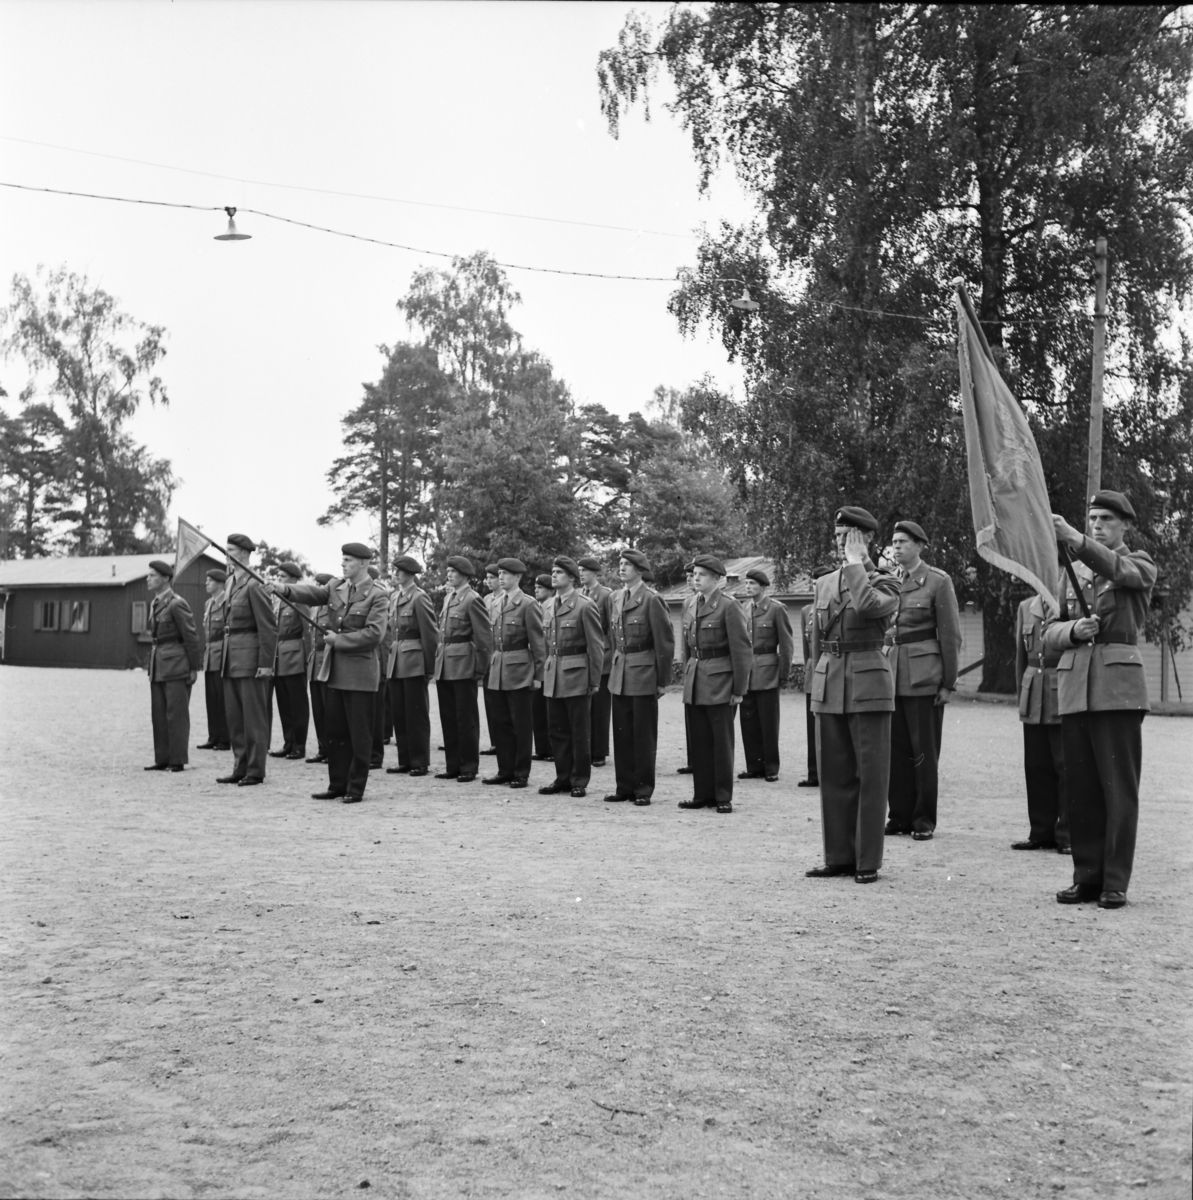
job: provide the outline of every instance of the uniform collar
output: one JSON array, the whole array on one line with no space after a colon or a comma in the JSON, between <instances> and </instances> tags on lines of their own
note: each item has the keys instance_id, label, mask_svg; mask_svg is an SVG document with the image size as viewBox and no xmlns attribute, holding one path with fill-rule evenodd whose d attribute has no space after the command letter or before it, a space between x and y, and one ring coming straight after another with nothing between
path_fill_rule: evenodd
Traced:
<instances>
[{"instance_id":1,"label":"uniform collar","mask_svg":"<svg viewBox=\"0 0 1193 1200\"><path fill-rule=\"evenodd\" d=\"M707 597L700 593L697 593L697 606L704 605L710 610L716 609L722 594L719 590L715 590Z\"/></svg>"},{"instance_id":2,"label":"uniform collar","mask_svg":"<svg viewBox=\"0 0 1193 1200\"><path fill-rule=\"evenodd\" d=\"M153 603L156 606L161 603L167 602L174 594L172 587L168 587L155 594Z\"/></svg>"}]
</instances>

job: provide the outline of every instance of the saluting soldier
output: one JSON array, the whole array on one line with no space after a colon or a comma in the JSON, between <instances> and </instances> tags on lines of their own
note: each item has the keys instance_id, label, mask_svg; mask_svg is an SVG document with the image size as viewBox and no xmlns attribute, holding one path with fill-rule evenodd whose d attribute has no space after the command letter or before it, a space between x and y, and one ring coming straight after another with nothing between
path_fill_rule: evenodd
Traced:
<instances>
[{"instance_id":1,"label":"saluting soldier","mask_svg":"<svg viewBox=\"0 0 1193 1200\"><path fill-rule=\"evenodd\" d=\"M225 634L221 665L225 706L234 758L233 771L216 782L246 786L260 785L264 780L271 730L269 694L276 648L277 622L268 588L252 577L246 568L257 545L244 534L231 534L226 549L233 576L226 582L224 598Z\"/></svg>"},{"instance_id":2,"label":"saluting soldier","mask_svg":"<svg viewBox=\"0 0 1193 1200\"><path fill-rule=\"evenodd\" d=\"M535 601L521 590L520 583L527 569L519 559L508 557L498 561L500 599L494 608L493 627L494 643L488 678L494 723L493 730L498 762L498 773L481 781L490 785L508 784L511 788L526 788L531 768L533 734L532 692L541 688L545 656L542 619Z\"/></svg>"},{"instance_id":3,"label":"saluting soldier","mask_svg":"<svg viewBox=\"0 0 1193 1200\"><path fill-rule=\"evenodd\" d=\"M1044 650L1044 631L1047 615L1041 597L1034 596L1022 601L1018 607L1015 632L1016 650L1015 671L1024 743L1024 767L1030 832L1026 840L1012 843L1011 849L1023 851L1053 849L1062 854L1070 854L1062 732L1058 695L1058 653Z\"/></svg>"},{"instance_id":4,"label":"saluting soldier","mask_svg":"<svg viewBox=\"0 0 1193 1200\"><path fill-rule=\"evenodd\" d=\"M283 738L282 750L269 752L269 756L294 760L305 759L310 713L306 682L306 669L310 646L310 627L298 613L309 615L309 611L304 605L296 605L297 609L279 603L277 611L278 630L274 674L274 688ZM301 581L303 569L293 562L283 562L276 567L279 581Z\"/></svg>"},{"instance_id":5,"label":"saluting soldier","mask_svg":"<svg viewBox=\"0 0 1193 1200\"><path fill-rule=\"evenodd\" d=\"M917 841L931 840L937 823L938 771L944 712L957 683L961 642L959 610L952 582L946 572L922 562L921 555L929 540L917 522L904 520L897 523L892 539L892 554L901 574L897 615L887 635L888 655L895 669L896 697L892 722L887 834L909 834Z\"/></svg>"},{"instance_id":6,"label":"saluting soldier","mask_svg":"<svg viewBox=\"0 0 1193 1200\"><path fill-rule=\"evenodd\" d=\"M684 629L691 613L700 598L694 586L694 575L695 565L691 561L684 566L686 585L690 593L682 600L680 629ZM692 774L692 733L688 707L684 704L685 765L677 769L678 774Z\"/></svg>"},{"instance_id":7,"label":"saluting soldier","mask_svg":"<svg viewBox=\"0 0 1193 1200\"><path fill-rule=\"evenodd\" d=\"M734 752L734 712L749 687L752 662L751 638L743 606L721 588L727 570L716 556L701 554L693 559L697 601L685 620L683 645L684 701L690 720L694 794L692 799L678 803L684 809L715 807L718 813L732 813Z\"/></svg>"},{"instance_id":8,"label":"saluting soldier","mask_svg":"<svg viewBox=\"0 0 1193 1200\"><path fill-rule=\"evenodd\" d=\"M781 683L790 675L794 649L794 638L786 606L766 594L772 581L762 569L754 568L747 572L747 601L745 605L745 615L751 638L753 655L748 688L739 709L746 769L738 778L763 778L769 782L777 782L780 766L779 741L780 717L779 696Z\"/></svg>"},{"instance_id":9,"label":"saluting soldier","mask_svg":"<svg viewBox=\"0 0 1193 1200\"><path fill-rule=\"evenodd\" d=\"M203 618L204 643L202 664L204 675L208 736L206 742L196 747L202 749L227 750L231 748L224 706L222 680L220 674L222 659L224 623L223 592L228 573L218 567L206 571L206 590L208 598L205 604Z\"/></svg>"},{"instance_id":10,"label":"saluting soldier","mask_svg":"<svg viewBox=\"0 0 1193 1200\"><path fill-rule=\"evenodd\" d=\"M398 766L389 768L387 773L407 773L413 776L426 776L430 761L429 679L434 667L439 637L433 605L417 581L424 568L413 556L403 555L394 562L398 584L390 603L389 627L392 632L392 646L387 665L387 675L398 755Z\"/></svg>"},{"instance_id":11,"label":"saluting soldier","mask_svg":"<svg viewBox=\"0 0 1193 1200\"><path fill-rule=\"evenodd\" d=\"M485 583L487 590L483 600L490 623L491 632L497 606L500 604L502 594L499 584L499 571L496 563L491 563L485 566ZM482 686L482 691L489 742L489 748L481 752L485 756L496 755L496 739L493 712L493 703L486 673Z\"/></svg>"},{"instance_id":12,"label":"saluting soldier","mask_svg":"<svg viewBox=\"0 0 1193 1200\"><path fill-rule=\"evenodd\" d=\"M151 597L149 620L152 643L148 672L151 688L151 713L155 762L144 770L181 772L187 762L190 731L189 708L191 689L202 661L198 635L189 604L172 590L173 565L156 558L149 565L145 581Z\"/></svg>"},{"instance_id":13,"label":"saluting soldier","mask_svg":"<svg viewBox=\"0 0 1193 1200\"><path fill-rule=\"evenodd\" d=\"M1063 613L1045 626L1045 652L1058 655L1058 685L1074 877L1073 885L1056 894L1059 903L1074 904L1096 899L1100 908L1123 908L1132 871L1137 831L1143 719L1150 706L1138 642L1157 577L1156 565L1145 551L1128 549L1123 536L1136 515L1128 498L1119 491L1101 490L1090 500L1088 537L1053 513L1057 542L1071 548L1078 561L1074 568L1092 616L1079 616L1078 598L1066 580Z\"/></svg>"},{"instance_id":14,"label":"saluting soldier","mask_svg":"<svg viewBox=\"0 0 1193 1200\"><path fill-rule=\"evenodd\" d=\"M492 625L485 601L470 585L476 569L465 556L451 556L446 563L448 589L440 616L440 638L434 670L446 760L444 771L435 776L440 779L455 779L464 784L475 780L479 767L479 714L477 702L477 685L486 678L492 649Z\"/></svg>"},{"instance_id":15,"label":"saluting soldier","mask_svg":"<svg viewBox=\"0 0 1193 1200\"><path fill-rule=\"evenodd\" d=\"M606 651L598 606L579 590L582 568L567 555L555 558L551 578L555 596L544 604L544 636L546 651L542 690L547 704L556 777L553 783L538 790L545 795L568 791L575 798L584 798L591 775L591 704L599 686Z\"/></svg>"},{"instance_id":16,"label":"saluting soldier","mask_svg":"<svg viewBox=\"0 0 1193 1200\"><path fill-rule=\"evenodd\" d=\"M540 688L533 692L532 699L534 736L533 741L533 758L537 761L549 761L553 759L548 713L544 689ZM548 573L536 575L535 582L534 596L541 618L545 613L545 605L553 597L552 576Z\"/></svg>"},{"instance_id":17,"label":"saluting soldier","mask_svg":"<svg viewBox=\"0 0 1193 1200\"><path fill-rule=\"evenodd\" d=\"M310 610L314 623L307 661L306 675L309 687L311 714L317 741L317 753L305 759L307 763L327 764L325 716L326 704L326 685L318 678L325 650L324 637L328 608L321 605ZM315 583L322 585L327 583L333 578L328 572L314 575Z\"/></svg>"},{"instance_id":18,"label":"saluting soldier","mask_svg":"<svg viewBox=\"0 0 1193 1200\"><path fill-rule=\"evenodd\" d=\"M607 803L631 801L640 806L650 805L655 785L658 721L658 699L663 695L674 660L674 631L664 603L644 582L644 575L650 573L650 565L644 553L628 548L620 553L619 574L624 586L614 594L610 622L614 652L609 681L612 704L614 758L616 791L603 797Z\"/></svg>"},{"instance_id":19,"label":"saluting soldier","mask_svg":"<svg viewBox=\"0 0 1193 1200\"><path fill-rule=\"evenodd\" d=\"M811 878L853 874L858 884L875 882L882 862L884 823L889 785L891 716L895 706L894 670L883 652L885 629L898 604L898 579L869 567L868 546L879 522L863 508L846 505L836 513L835 538L843 566L816 581L816 618L812 627L812 707L817 716L818 757L825 864L805 872Z\"/></svg>"},{"instance_id":20,"label":"saluting soldier","mask_svg":"<svg viewBox=\"0 0 1193 1200\"><path fill-rule=\"evenodd\" d=\"M613 591L601 582L601 565L595 557L588 556L578 559L581 576L581 592L596 605L600 619L605 649L598 691L592 696L590 705L591 757L593 768L606 766L610 751L611 699L609 689L609 678L612 667L613 648L610 627Z\"/></svg>"},{"instance_id":21,"label":"saluting soldier","mask_svg":"<svg viewBox=\"0 0 1193 1200\"><path fill-rule=\"evenodd\" d=\"M324 656L318 677L328 684L326 695L326 727L329 775L328 789L312 794L315 799L340 799L345 805L363 801L372 752L380 668L377 652L387 629L388 601L386 591L370 578L367 568L373 551L361 542L342 545L342 577L330 579L327 584L297 583L275 585L278 594L308 605L327 605L327 631L324 636Z\"/></svg>"}]
</instances>

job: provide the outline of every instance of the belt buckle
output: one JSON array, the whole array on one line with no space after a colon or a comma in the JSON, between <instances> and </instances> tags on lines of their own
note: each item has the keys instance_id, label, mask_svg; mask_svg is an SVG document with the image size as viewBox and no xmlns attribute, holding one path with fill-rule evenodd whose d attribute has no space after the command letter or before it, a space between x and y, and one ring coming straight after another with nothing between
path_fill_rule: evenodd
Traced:
<instances>
[{"instance_id":1,"label":"belt buckle","mask_svg":"<svg viewBox=\"0 0 1193 1200\"><path fill-rule=\"evenodd\" d=\"M835 657L842 657L841 644L839 640L835 639L826 642L826 649Z\"/></svg>"}]
</instances>

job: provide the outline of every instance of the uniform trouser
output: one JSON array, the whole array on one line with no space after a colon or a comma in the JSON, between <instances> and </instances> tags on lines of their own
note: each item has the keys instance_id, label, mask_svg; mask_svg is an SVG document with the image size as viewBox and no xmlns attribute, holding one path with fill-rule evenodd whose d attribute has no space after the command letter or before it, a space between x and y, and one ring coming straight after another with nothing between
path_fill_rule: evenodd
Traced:
<instances>
[{"instance_id":1,"label":"uniform trouser","mask_svg":"<svg viewBox=\"0 0 1193 1200\"><path fill-rule=\"evenodd\" d=\"M379 695L373 691L349 691L328 686L326 693L326 723L329 775L329 790L336 794L363 795L368 779L375 724L375 711Z\"/></svg>"},{"instance_id":2,"label":"uniform trouser","mask_svg":"<svg viewBox=\"0 0 1193 1200\"><path fill-rule=\"evenodd\" d=\"M311 678L310 683L310 708L317 741L319 755L326 756L326 721L325 717L326 701L326 683Z\"/></svg>"},{"instance_id":3,"label":"uniform trouser","mask_svg":"<svg viewBox=\"0 0 1193 1200\"><path fill-rule=\"evenodd\" d=\"M271 726L271 717L269 701L270 680L252 677L223 677L225 707L231 743L235 758L232 774L236 777L264 778Z\"/></svg>"},{"instance_id":4,"label":"uniform trouser","mask_svg":"<svg viewBox=\"0 0 1193 1200\"><path fill-rule=\"evenodd\" d=\"M734 706L728 703L713 705L692 704L684 706L690 711L693 799L720 804L731 804L733 793L735 745L734 732Z\"/></svg>"},{"instance_id":5,"label":"uniform trouser","mask_svg":"<svg viewBox=\"0 0 1193 1200\"><path fill-rule=\"evenodd\" d=\"M935 696L897 696L891 724L889 794L890 821L903 831L932 832L937 824L938 764L945 706L935 704Z\"/></svg>"},{"instance_id":6,"label":"uniform trouser","mask_svg":"<svg viewBox=\"0 0 1193 1200\"><path fill-rule=\"evenodd\" d=\"M609 691L609 675L604 673L601 677L598 691L590 697L591 760L608 760L610 749L611 695Z\"/></svg>"},{"instance_id":7,"label":"uniform trouser","mask_svg":"<svg viewBox=\"0 0 1193 1200\"><path fill-rule=\"evenodd\" d=\"M812 699L810 693L805 693L806 726L807 746L807 781L814 785L818 783L819 775L817 761L816 736L816 717L812 710Z\"/></svg>"},{"instance_id":8,"label":"uniform trouser","mask_svg":"<svg viewBox=\"0 0 1193 1200\"><path fill-rule=\"evenodd\" d=\"M817 714L817 745L825 861L827 866L853 866L859 871L877 871L882 863L890 765L891 712L867 712L842 714Z\"/></svg>"},{"instance_id":9,"label":"uniform trouser","mask_svg":"<svg viewBox=\"0 0 1193 1200\"><path fill-rule=\"evenodd\" d=\"M186 679L163 682L151 682L151 713L154 748L154 760L157 765L185 765L188 761L188 746L190 734L189 708L191 685Z\"/></svg>"},{"instance_id":10,"label":"uniform trouser","mask_svg":"<svg viewBox=\"0 0 1193 1200\"><path fill-rule=\"evenodd\" d=\"M550 757L553 753L553 746L550 730L547 702L541 688L534 691L532 700L533 718L533 752L535 756Z\"/></svg>"},{"instance_id":11,"label":"uniform trouser","mask_svg":"<svg viewBox=\"0 0 1193 1200\"><path fill-rule=\"evenodd\" d=\"M229 738L227 720L224 703L222 680L219 671L204 671L205 696L208 731L208 742L223 746L229 745Z\"/></svg>"},{"instance_id":12,"label":"uniform trouser","mask_svg":"<svg viewBox=\"0 0 1193 1200\"><path fill-rule=\"evenodd\" d=\"M780 766L779 741L780 710L779 705L779 687L748 692L743 697L740 707L741 732L747 773L758 776L778 776Z\"/></svg>"},{"instance_id":13,"label":"uniform trouser","mask_svg":"<svg viewBox=\"0 0 1193 1200\"><path fill-rule=\"evenodd\" d=\"M693 765L692 746L692 736L691 719L689 707L686 703L683 705L684 715L685 753L685 764L690 771Z\"/></svg>"},{"instance_id":14,"label":"uniform trouser","mask_svg":"<svg viewBox=\"0 0 1193 1200\"><path fill-rule=\"evenodd\" d=\"M567 784L572 788L587 788L591 777L591 698L587 694L575 697L546 699L550 731L551 747L555 765L556 781L559 785Z\"/></svg>"},{"instance_id":15,"label":"uniform trouser","mask_svg":"<svg viewBox=\"0 0 1193 1200\"><path fill-rule=\"evenodd\" d=\"M1142 752L1142 712L1120 710L1061 715L1066 790L1075 884L1099 886L1103 891L1126 891L1130 881L1136 840Z\"/></svg>"},{"instance_id":16,"label":"uniform trouser","mask_svg":"<svg viewBox=\"0 0 1193 1200\"><path fill-rule=\"evenodd\" d=\"M406 678L390 678L388 684L399 767L424 770L430 766L430 729L428 680L425 674Z\"/></svg>"},{"instance_id":17,"label":"uniform trouser","mask_svg":"<svg viewBox=\"0 0 1193 1200\"><path fill-rule=\"evenodd\" d=\"M533 739L533 711L532 688L492 690L491 731L497 753L498 776L502 778L528 780L531 767Z\"/></svg>"},{"instance_id":18,"label":"uniform trouser","mask_svg":"<svg viewBox=\"0 0 1193 1200\"><path fill-rule=\"evenodd\" d=\"M387 680L382 676L376 692L373 713L372 738L370 746L370 762L374 765L380 765L384 760L384 750L385 738L387 734L386 725Z\"/></svg>"},{"instance_id":19,"label":"uniform trouser","mask_svg":"<svg viewBox=\"0 0 1193 1200\"><path fill-rule=\"evenodd\" d=\"M658 700L655 694L645 695L612 695L612 722L616 793L628 798L651 799L655 786L658 719Z\"/></svg>"},{"instance_id":20,"label":"uniform trouser","mask_svg":"<svg viewBox=\"0 0 1193 1200\"><path fill-rule=\"evenodd\" d=\"M308 699L305 674L298 673L284 676L275 676L274 682L283 734L284 749L305 752L310 722L310 705Z\"/></svg>"},{"instance_id":21,"label":"uniform trouser","mask_svg":"<svg viewBox=\"0 0 1193 1200\"><path fill-rule=\"evenodd\" d=\"M479 713L477 701L477 683L475 679L455 680L437 680L438 705L445 752L445 772L450 775L475 775L479 768Z\"/></svg>"},{"instance_id":22,"label":"uniform trouser","mask_svg":"<svg viewBox=\"0 0 1193 1200\"><path fill-rule=\"evenodd\" d=\"M288 752L292 745L292 723L290 698L276 674L270 680L271 700L275 702L282 733L283 743L282 749ZM272 719L271 721L271 747L272 745Z\"/></svg>"},{"instance_id":23,"label":"uniform trouser","mask_svg":"<svg viewBox=\"0 0 1193 1200\"><path fill-rule=\"evenodd\" d=\"M494 690L484 685L482 689L487 731L489 739L489 745L491 749L496 746L496 740L494 714Z\"/></svg>"},{"instance_id":24,"label":"uniform trouser","mask_svg":"<svg viewBox=\"0 0 1193 1200\"><path fill-rule=\"evenodd\" d=\"M1070 846L1068 821L1062 728L1060 724L1025 724L1023 724L1025 777L1031 840L1048 845Z\"/></svg>"}]
</instances>

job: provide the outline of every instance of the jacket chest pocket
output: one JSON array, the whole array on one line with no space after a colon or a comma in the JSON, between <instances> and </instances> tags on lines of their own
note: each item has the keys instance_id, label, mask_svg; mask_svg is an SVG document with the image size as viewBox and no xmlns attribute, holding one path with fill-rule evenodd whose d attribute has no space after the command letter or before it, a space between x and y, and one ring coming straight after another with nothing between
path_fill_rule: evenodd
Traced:
<instances>
[{"instance_id":1,"label":"jacket chest pocket","mask_svg":"<svg viewBox=\"0 0 1193 1200\"><path fill-rule=\"evenodd\" d=\"M360 630L364 628L366 623L366 617L364 613L349 610L343 615L340 625L341 630Z\"/></svg>"}]
</instances>

